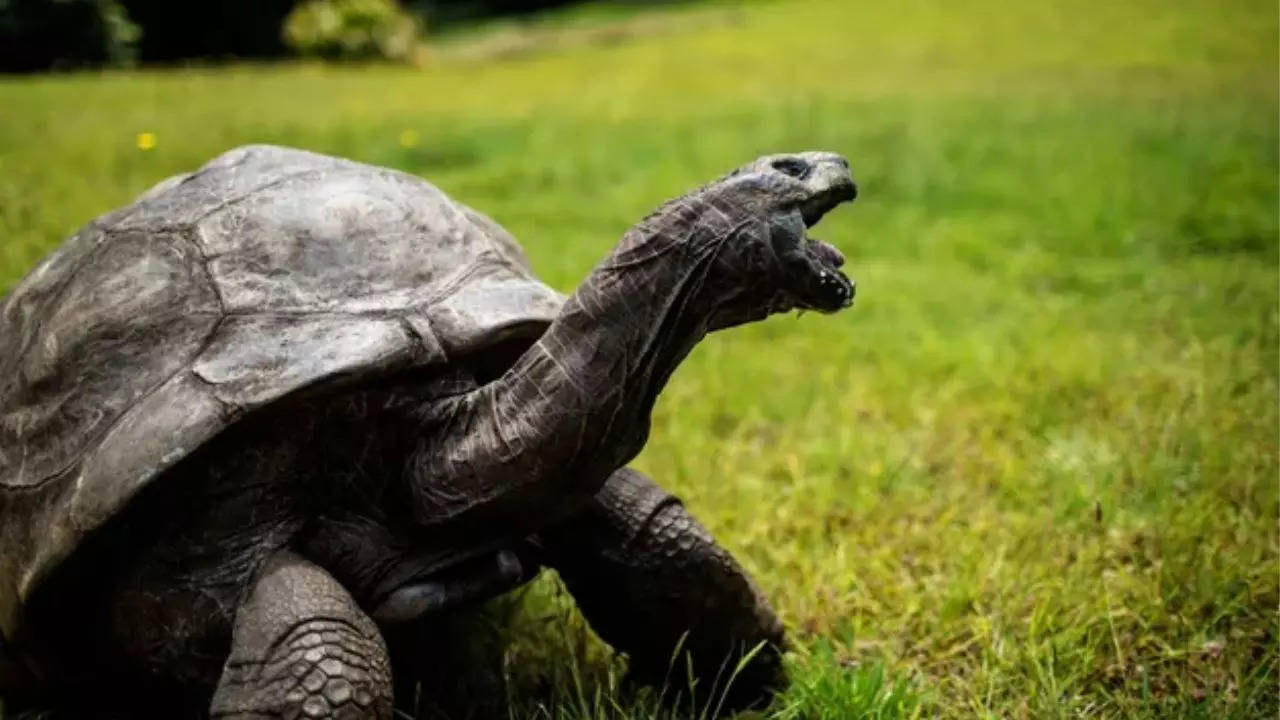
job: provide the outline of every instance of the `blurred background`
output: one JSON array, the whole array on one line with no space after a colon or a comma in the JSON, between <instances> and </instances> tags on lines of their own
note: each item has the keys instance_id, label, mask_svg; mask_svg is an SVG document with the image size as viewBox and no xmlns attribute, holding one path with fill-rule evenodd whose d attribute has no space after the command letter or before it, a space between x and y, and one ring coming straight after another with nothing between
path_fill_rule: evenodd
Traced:
<instances>
[{"instance_id":1,"label":"blurred background","mask_svg":"<svg viewBox=\"0 0 1280 720\"><path fill-rule=\"evenodd\" d=\"M287 144L414 172L494 217L521 239L545 281L568 292L631 224L661 202L766 152L828 148L850 157L863 194L814 233L844 249L860 288L856 308L838 316L785 317L708 338L678 372L659 403L650 444L636 464L681 497L756 576L791 629L793 685L764 715L775 718L1276 717L1278 700L1278 315L1278 7L1271 0L1004 0L591 2L0 0L0 121L0 293L77 228L163 179L246 142ZM465 680L488 688L469 697L504 717L654 717L654 705L616 692L622 664L593 639L551 577L493 609L501 649Z\"/></svg>"},{"instance_id":2,"label":"blurred background","mask_svg":"<svg viewBox=\"0 0 1280 720\"><path fill-rule=\"evenodd\" d=\"M224 0L220 2L173 3L162 0L7 0L0 8L0 70L14 72L93 67L114 67L199 60L214 61L273 58L294 54L355 58L411 59L424 39L423 28L453 28L478 19L499 16L527 17L542 9L571 4L568 0L415 0L401 3L394 0Z\"/></svg>"}]
</instances>

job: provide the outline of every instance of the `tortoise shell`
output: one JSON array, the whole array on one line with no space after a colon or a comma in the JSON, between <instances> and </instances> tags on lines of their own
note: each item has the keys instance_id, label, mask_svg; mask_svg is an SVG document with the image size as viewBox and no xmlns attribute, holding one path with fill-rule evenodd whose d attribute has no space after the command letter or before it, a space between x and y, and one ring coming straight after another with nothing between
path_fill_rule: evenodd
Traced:
<instances>
[{"instance_id":1,"label":"tortoise shell","mask_svg":"<svg viewBox=\"0 0 1280 720\"><path fill-rule=\"evenodd\" d=\"M192 174L167 179L124 208L102 216L71 237L16 286L0 307L0 633L13 637L26 603L41 582L83 539L168 468L246 414L301 391L319 391L470 356L503 339L538 336L558 311L564 298L534 277L515 239L493 221L413 175L280 146L248 146L227 152Z\"/></svg>"}]
</instances>

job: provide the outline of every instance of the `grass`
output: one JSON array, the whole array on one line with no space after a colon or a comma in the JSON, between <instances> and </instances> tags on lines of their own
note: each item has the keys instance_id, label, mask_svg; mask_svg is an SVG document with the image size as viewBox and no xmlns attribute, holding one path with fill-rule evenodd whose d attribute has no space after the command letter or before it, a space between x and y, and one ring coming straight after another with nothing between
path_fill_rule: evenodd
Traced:
<instances>
[{"instance_id":1,"label":"grass","mask_svg":"<svg viewBox=\"0 0 1280 720\"><path fill-rule=\"evenodd\" d=\"M287 143L418 172L513 230L548 283L568 291L627 226L661 201L768 150L835 149L852 158L864 197L824 222L819 234L847 250L860 290L857 308L836 317L783 318L709 338L680 370L658 405L651 442L636 464L679 494L756 576L791 628L793 685L765 718L1265 718L1278 714L1278 471L1277 11L1274 3L1239 0L853 3L849 1L744 4L720 24L700 5L664 10L664 18L699 17L697 32L624 33L618 42L566 42L552 52L439 64L424 70L281 65L0 79L0 288L8 287L73 229L162 179L246 141ZM664 710L621 689L619 662L587 634L554 583L545 581L513 606L500 682L513 718L658 717ZM141 132L154 133L154 149L137 149Z\"/></svg>"}]
</instances>

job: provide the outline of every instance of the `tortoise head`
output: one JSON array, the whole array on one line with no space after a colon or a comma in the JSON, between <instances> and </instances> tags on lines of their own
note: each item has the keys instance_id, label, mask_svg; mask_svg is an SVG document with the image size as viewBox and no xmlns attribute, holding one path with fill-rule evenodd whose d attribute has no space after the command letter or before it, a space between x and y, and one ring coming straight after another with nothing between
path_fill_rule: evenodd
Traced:
<instances>
[{"instance_id":1,"label":"tortoise head","mask_svg":"<svg viewBox=\"0 0 1280 720\"><path fill-rule=\"evenodd\" d=\"M808 237L807 233L829 210L856 197L857 191L847 160L840 155L820 151L764 156L698 191L699 198L728 216L736 231L722 241L717 258L721 271L714 274L720 300L711 325L719 329L795 308L834 312L852 305L856 285L840 270L845 258L834 246Z\"/></svg>"}]
</instances>

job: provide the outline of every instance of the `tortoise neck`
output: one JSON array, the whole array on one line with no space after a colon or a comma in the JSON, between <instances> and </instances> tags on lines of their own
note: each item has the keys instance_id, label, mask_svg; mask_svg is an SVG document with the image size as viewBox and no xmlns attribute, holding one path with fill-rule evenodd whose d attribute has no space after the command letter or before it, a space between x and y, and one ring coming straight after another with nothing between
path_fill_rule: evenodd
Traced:
<instances>
[{"instance_id":1,"label":"tortoise neck","mask_svg":"<svg viewBox=\"0 0 1280 720\"><path fill-rule=\"evenodd\" d=\"M535 416L543 426L557 428L551 441L563 468L582 476L586 485L600 481L637 454L648 436L650 414L657 397L680 362L707 333L712 299L705 289L719 243L703 241L690 230L672 231L670 222L639 225L627 233L617 248L604 259L567 301L560 315L528 353L505 375L498 395L513 413L536 407Z\"/></svg>"},{"instance_id":2,"label":"tortoise neck","mask_svg":"<svg viewBox=\"0 0 1280 720\"><path fill-rule=\"evenodd\" d=\"M706 334L715 296L707 287L719 247L726 234L707 224L650 220L634 227L566 302L559 316L533 346L500 378L448 405L446 432L434 434L449 446L430 450L419 460L418 485L427 505L449 504L450 495L457 507L442 514L452 517L461 509L505 506L514 514L536 512L537 499L554 500L562 507L571 496L588 497L616 469L637 455L648 436L650 416L656 398L679 363Z\"/></svg>"},{"instance_id":3,"label":"tortoise neck","mask_svg":"<svg viewBox=\"0 0 1280 720\"><path fill-rule=\"evenodd\" d=\"M678 365L708 332L709 305L702 290L715 253L654 233L646 237L631 236L593 272L565 305L564 311L537 344L536 350L554 362L541 372L516 372L557 396L556 407L576 408L584 422L577 432L584 440L577 457L566 458L569 467L599 468L588 473L603 478L637 454L648 435L649 418L656 399Z\"/></svg>"}]
</instances>

